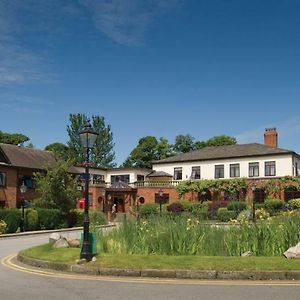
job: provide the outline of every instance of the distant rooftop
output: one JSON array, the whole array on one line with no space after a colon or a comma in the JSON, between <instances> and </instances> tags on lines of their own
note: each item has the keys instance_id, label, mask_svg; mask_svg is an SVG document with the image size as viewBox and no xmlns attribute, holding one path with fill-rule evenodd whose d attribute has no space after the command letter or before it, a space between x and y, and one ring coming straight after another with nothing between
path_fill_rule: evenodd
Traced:
<instances>
[{"instance_id":1,"label":"distant rooftop","mask_svg":"<svg viewBox=\"0 0 300 300\"><path fill-rule=\"evenodd\" d=\"M56 163L55 155L51 151L39 150L31 148L24 147L20 147L15 145L5 144L0 143L0 162L17 167L19 167L42 170L47 168L47 166L54 166Z\"/></svg>"},{"instance_id":2,"label":"distant rooftop","mask_svg":"<svg viewBox=\"0 0 300 300\"><path fill-rule=\"evenodd\" d=\"M235 158L242 157L261 156L272 155L287 154L294 153L299 156L298 154L290 150L278 148L271 147L263 144L255 143L249 144L241 144L221 146L210 147L206 147L202 149L193 151L186 153L181 154L154 162L154 164L158 164L178 162L196 161L211 160L218 159Z\"/></svg>"}]
</instances>

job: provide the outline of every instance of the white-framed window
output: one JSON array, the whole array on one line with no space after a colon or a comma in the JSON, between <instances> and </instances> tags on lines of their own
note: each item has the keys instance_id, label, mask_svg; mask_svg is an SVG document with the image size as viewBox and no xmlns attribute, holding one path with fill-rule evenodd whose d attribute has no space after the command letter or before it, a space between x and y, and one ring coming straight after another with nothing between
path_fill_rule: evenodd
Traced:
<instances>
[{"instance_id":1,"label":"white-framed window","mask_svg":"<svg viewBox=\"0 0 300 300\"><path fill-rule=\"evenodd\" d=\"M215 179L224 178L224 166L223 164L221 165L215 165Z\"/></svg>"},{"instance_id":2,"label":"white-framed window","mask_svg":"<svg viewBox=\"0 0 300 300\"><path fill-rule=\"evenodd\" d=\"M174 172L173 179L176 180L182 180L182 167L176 167L175 169L174 167Z\"/></svg>"},{"instance_id":3,"label":"white-framed window","mask_svg":"<svg viewBox=\"0 0 300 300\"><path fill-rule=\"evenodd\" d=\"M257 162L251 162L253 163L249 163L249 177L259 177L259 163Z\"/></svg>"},{"instance_id":4,"label":"white-framed window","mask_svg":"<svg viewBox=\"0 0 300 300\"><path fill-rule=\"evenodd\" d=\"M197 180L195 179L201 179L201 171L200 166L193 166L192 168L191 175L191 179Z\"/></svg>"},{"instance_id":5,"label":"white-framed window","mask_svg":"<svg viewBox=\"0 0 300 300\"><path fill-rule=\"evenodd\" d=\"M265 162L265 176L276 176L276 165L275 161L269 161Z\"/></svg>"},{"instance_id":6,"label":"white-framed window","mask_svg":"<svg viewBox=\"0 0 300 300\"><path fill-rule=\"evenodd\" d=\"M236 163L238 164L230 164L230 177L240 177L240 164Z\"/></svg>"}]
</instances>

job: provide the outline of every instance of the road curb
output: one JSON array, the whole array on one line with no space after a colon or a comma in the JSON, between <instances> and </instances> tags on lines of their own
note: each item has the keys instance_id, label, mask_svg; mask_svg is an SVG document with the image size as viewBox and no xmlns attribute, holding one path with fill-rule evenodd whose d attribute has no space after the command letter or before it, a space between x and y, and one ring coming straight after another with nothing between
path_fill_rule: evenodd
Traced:
<instances>
[{"instance_id":1,"label":"road curb","mask_svg":"<svg viewBox=\"0 0 300 300\"><path fill-rule=\"evenodd\" d=\"M162 270L156 269L133 269L111 268L104 268L74 264L65 264L40 260L27 257L19 253L17 256L18 261L27 265L44 269L48 269L58 271L89 275L98 276L141 277L155 278L186 279L213 280L251 280L255 281L272 280L300 280L300 270L284 271L229 271L207 270L172 270L166 269Z\"/></svg>"}]
</instances>

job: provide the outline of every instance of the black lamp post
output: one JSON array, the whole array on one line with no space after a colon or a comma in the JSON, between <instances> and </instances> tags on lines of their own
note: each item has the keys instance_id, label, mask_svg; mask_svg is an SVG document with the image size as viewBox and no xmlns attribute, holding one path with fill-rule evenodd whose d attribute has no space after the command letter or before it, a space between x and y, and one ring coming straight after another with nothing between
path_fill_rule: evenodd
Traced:
<instances>
[{"instance_id":1,"label":"black lamp post","mask_svg":"<svg viewBox=\"0 0 300 300\"><path fill-rule=\"evenodd\" d=\"M256 190L256 185L254 182L251 188L252 190L252 219L254 223L256 222L255 211L255 194L254 194Z\"/></svg>"},{"instance_id":2,"label":"black lamp post","mask_svg":"<svg viewBox=\"0 0 300 300\"><path fill-rule=\"evenodd\" d=\"M84 209L83 232L83 241L80 256L80 258L90 261L93 255L91 250L91 246L89 238L89 181L89 176L90 178L89 169L90 164L89 159L90 149L92 148L98 135L93 129L91 125L89 119L83 130L79 133L81 141L82 146L86 149L85 174L85 202Z\"/></svg>"},{"instance_id":3,"label":"black lamp post","mask_svg":"<svg viewBox=\"0 0 300 300\"><path fill-rule=\"evenodd\" d=\"M21 216L20 229L21 232L24 232L25 218L25 210L24 212L25 206L25 201L24 194L25 194L27 190L27 186L25 184L23 180L21 187L20 185L21 199L21 206L22 212Z\"/></svg>"},{"instance_id":4,"label":"black lamp post","mask_svg":"<svg viewBox=\"0 0 300 300\"><path fill-rule=\"evenodd\" d=\"M162 214L162 205L163 195L163 191L164 190L160 189L158 195L159 193L159 198L160 212L160 217Z\"/></svg>"}]
</instances>

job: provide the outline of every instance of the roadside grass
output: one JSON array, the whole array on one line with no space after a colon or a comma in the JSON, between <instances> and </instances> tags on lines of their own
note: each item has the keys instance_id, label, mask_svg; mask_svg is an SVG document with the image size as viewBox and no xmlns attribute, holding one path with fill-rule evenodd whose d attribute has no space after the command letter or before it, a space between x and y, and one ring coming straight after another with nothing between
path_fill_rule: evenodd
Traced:
<instances>
[{"instance_id":1,"label":"roadside grass","mask_svg":"<svg viewBox=\"0 0 300 300\"><path fill-rule=\"evenodd\" d=\"M106 268L145 269L168 269L219 270L264 271L277 271L300 270L300 260L290 260L280 256L266 257L254 256L248 257L218 256L189 256L155 255L141 255L119 254L102 254L96 256L98 261L89 263L85 266L96 266ZM32 258L61 263L74 263L79 257L81 251L77 248L72 248L54 249L50 244L46 244L20 251L22 255Z\"/></svg>"}]
</instances>

